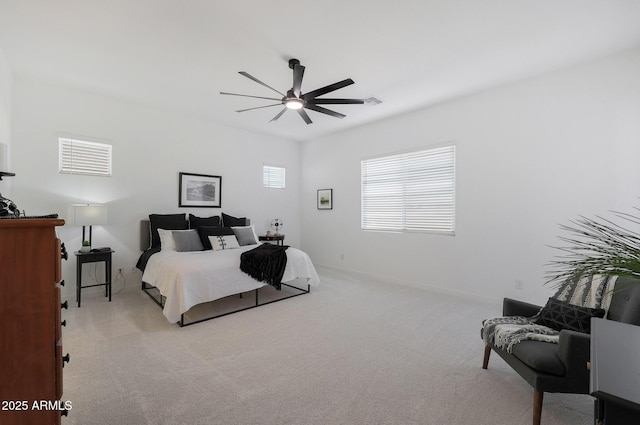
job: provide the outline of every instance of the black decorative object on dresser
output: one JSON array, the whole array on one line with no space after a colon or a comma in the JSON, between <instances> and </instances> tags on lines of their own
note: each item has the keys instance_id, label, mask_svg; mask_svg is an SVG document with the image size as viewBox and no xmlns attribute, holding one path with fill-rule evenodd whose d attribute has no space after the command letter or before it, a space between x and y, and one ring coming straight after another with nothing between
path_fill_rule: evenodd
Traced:
<instances>
[{"instance_id":1,"label":"black decorative object on dresser","mask_svg":"<svg viewBox=\"0 0 640 425\"><path fill-rule=\"evenodd\" d=\"M0 422L4 425L30 424L39 425L60 425L62 415L67 415L66 404L61 398L63 393L62 370L65 362L69 362L69 353L63 356L61 308L68 308L68 302L61 303L60 286L65 285L61 278L61 259L67 259L67 251L56 236L55 227L64 225L64 219L0 219L0 244L3 248L0 254L0 340L0 400L20 402L0 412ZM56 408L33 409L33 403L44 402Z\"/></svg>"}]
</instances>

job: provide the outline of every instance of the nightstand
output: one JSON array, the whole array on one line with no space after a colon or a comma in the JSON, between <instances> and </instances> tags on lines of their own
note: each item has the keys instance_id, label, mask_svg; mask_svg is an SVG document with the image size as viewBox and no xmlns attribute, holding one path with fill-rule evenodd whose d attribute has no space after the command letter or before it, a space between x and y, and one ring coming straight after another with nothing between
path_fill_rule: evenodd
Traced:
<instances>
[{"instance_id":1,"label":"nightstand","mask_svg":"<svg viewBox=\"0 0 640 425\"><path fill-rule=\"evenodd\" d=\"M76 277L76 297L79 308L81 305L81 289L86 288L100 286L105 286L105 297L109 296L109 302L111 302L112 289L112 256L113 250L108 251L90 252L86 252L74 251L77 260ZM82 286L82 265L86 263L94 263L97 262L105 262L105 283Z\"/></svg>"},{"instance_id":2,"label":"nightstand","mask_svg":"<svg viewBox=\"0 0 640 425\"><path fill-rule=\"evenodd\" d=\"M281 235L275 236L276 235L273 235L269 236L259 236L258 238L260 242L268 242L275 241L277 246L278 245L282 246L284 245L284 241L285 235Z\"/></svg>"}]
</instances>

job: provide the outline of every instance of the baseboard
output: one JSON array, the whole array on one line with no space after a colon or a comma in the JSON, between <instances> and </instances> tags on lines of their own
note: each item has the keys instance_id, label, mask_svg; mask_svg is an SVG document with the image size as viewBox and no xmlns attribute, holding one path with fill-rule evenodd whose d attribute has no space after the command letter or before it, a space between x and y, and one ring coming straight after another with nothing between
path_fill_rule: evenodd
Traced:
<instances>
[{"instance_id":1,"label":"baseboard","mask_svg":"<svg viewBox=\"0 0 640 425\"><path fill-rule=\"evenodd\" d=\"M338 267L336 266L324 264L315 264L315 268L323 268L334 271L361 277L386 281L393 284L412 287L413 288L426 289L445 294L484 302L488 302L500 306L502 305L502 298L496 298L450 288L444 288L426 283L400 279L372 273Z\"/></svg>"}]
</instances>

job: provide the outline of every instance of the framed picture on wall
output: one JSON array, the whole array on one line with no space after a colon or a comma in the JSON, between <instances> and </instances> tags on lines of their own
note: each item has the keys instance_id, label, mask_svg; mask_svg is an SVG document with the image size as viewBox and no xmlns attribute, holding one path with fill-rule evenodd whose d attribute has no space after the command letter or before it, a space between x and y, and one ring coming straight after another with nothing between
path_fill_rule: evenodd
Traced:
<instances>
[{"instance_id":1,"label":"framed picture on wall","mask_svg":"<svg viewBox=\"0 0 640 425\"><path fill-rule=\"evenodd\" d=\"M221 208L221 176L187 173L179 172L179 207L202 207Z\"/></svg>"},{"instance_id":2,"label":"framed picture on wall","mask_svg":"<svg viewBox=\"0 0 640 425\"><path fill-rule=\"evenodd\" d=\"M317 209L322 210L331 210L333 206L332 193L332 189L321 189L317 191Z\"/></svg>"}]
</instances>

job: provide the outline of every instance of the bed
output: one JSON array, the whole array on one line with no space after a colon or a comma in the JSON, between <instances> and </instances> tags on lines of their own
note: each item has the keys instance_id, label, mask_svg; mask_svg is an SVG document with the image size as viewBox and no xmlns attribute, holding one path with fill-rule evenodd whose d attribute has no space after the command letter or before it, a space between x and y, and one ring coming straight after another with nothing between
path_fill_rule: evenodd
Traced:
<instances>
[{"instance_id":1,"label":"bed","mask_svg":"<svg viewBox=\"0 0 640 425\"><path fill-rule=\"evenodd\" d=\"M200 218L190 214L188 220L185 214L171 214L165 215L151 214L149 220L141 220L141 248L145 247L136 266L143 272L142 288L162 309L163 313L169 322L185 326L193 324L309 293L312 286L319 285L320 279L308 255L294 246L283 249L286 259L277 276L277 282L256 280L239 268L254 251L259 251L261 247L249 220L223 215L221 219L214 217ZM185 245L182 239L191 239L191 245ZM279 247L263 246L271 251ZM203 246L195 239L196 232Z\"/></svg>"}]
</instances>

